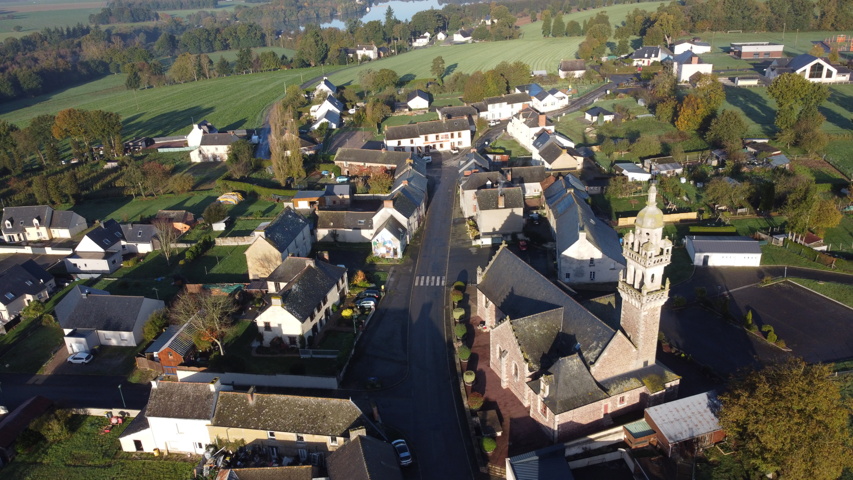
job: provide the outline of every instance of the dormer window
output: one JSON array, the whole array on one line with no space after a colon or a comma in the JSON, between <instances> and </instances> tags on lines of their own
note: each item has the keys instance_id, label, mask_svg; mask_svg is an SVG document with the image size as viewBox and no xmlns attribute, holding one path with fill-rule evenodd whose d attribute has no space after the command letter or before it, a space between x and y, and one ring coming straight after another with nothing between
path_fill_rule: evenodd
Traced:
<instances>
[{"instance_id":1,"label":"dormer window","mask_svg":"<svg viewBox=\"0 0 853 480\"><path fill-rule=\"evenodd\" d=\"M39 220L36 218L34 218L33 221L33 226L38 228L40 225Z\"/></svg>"},{"instance_id":2,"label":"dormer window","mask_svg":"<svg viewBox=\"0 0 853 480\"><path fill-rule=\"evenodd\" d=\"M33 282L29 280L26 280L25 283L27 286L32 286L33 284Z\"/></svg>"},{"instance_id":3,"label":"dormer window","mask_svg":"<svg viewBox=\"0 0 853 480\"><path fill-rule=\"evenodd\" d=\"M107 246L111 245L110 244L109 240L107 239L102 239L102 243Z\"/></svg>"},{"instance_id":4,"label":"dormer window","mask_svg":"<svg viewBox=\"0 0 853 480\"><path fill-rule=\"evenodd\" d=\"M7 292L5 295L7 299L11 300L15 298L15 297L11 292Z\"/></svg>"},{"instance_id":5,"label":"dormer window","mask_svg":"<svg viewBox=\"0 0 853 480\"><path fill-rule=\"evenodd\" d=\"M114 235L118 238L122 237L121 236L121 233L119 232L114 232Z\"/></svg>"},{"instance_id":6,"label":"dormer window","mask_svg":"<svg viewBox=\"0 0 853 480\"><path fill-rule=\"evenodd\" d=\"M141 238L143 232L140 230L137 235L138 238Z\"/></svg>"},{"instance_id":7,"label":"dormer window","mask_svg":"<svg viewBox=\"0 0 853 480\"><path fill-rule=\"evenodd\" d=\"M11 220L6 220L5 223L5 227L8 228L12 228L12 224Z\"/></svg>"}]
</instances>

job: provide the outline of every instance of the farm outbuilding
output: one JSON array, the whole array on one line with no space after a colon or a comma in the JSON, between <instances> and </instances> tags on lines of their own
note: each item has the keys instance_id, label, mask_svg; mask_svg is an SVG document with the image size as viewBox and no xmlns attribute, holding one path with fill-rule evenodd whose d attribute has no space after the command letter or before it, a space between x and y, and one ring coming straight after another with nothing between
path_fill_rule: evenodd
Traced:
<instances>
[{"instance_id":1,"label":"farm outbuilding","mask_svg":"<svg viewBox=\"0 0 853 480\"><path fill-rule=\"evenodd\" d=\"M711 391L655 406L647 408L644 413L644 419L655 432L655 439L658 445L668 457L680 448L685 448L692 452L711 446L722 441L725 437L725 433L719 423L717 413L720 407L720 403L715 393Z\"/></svg>"},{"instance_id":2,"label":"farm outbuilding","mask_svg":"<svg viewBox=\"0 0 853 480\"><path fill-rule=\"evenodd\" d=\"M690 235L685 238L685 245L688 253L693 261L694 265L701 266L760 266L762 252L758 241L747 237L739 236L704 236Z\"/></svg>"}]
</instances>

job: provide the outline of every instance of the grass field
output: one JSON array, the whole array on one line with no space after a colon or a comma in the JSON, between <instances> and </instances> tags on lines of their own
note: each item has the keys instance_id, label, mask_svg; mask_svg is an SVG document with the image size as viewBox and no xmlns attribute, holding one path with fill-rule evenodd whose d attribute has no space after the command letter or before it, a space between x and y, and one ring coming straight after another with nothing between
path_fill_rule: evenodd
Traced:
<instances>
[{"instance_id":1,"label":"grass field","mask_svg":"<svg viewBox=\"0 0 853 480\"><path fill-rule=\"evenodd\" d=\"M259 127L263 121L263 113L274 100L283 96L284 86L300 83L337 67L325 67L260 73L227 77L136 91L130 91L124 88L125 74L111 75L98 80L35 98L18 100L0 105L0 118L24 128L32 117L42 114L54 114L65 108L96 109L117 112L123 117L125 137L144 136L163 136L187 134L192 123L206 119L222 130Z\"/></svg>"},{"instance_id":2,"label":"grass field","mask_svg":"<svg viewBox=\"0 0 853 480\"><path fill-rule=\"evenodd\" d=\"M817 292L852 308L853 308L853 285L844 284L829 282L824 282L799 278L792 278L791 281Z\"/></svg>"},{"instance_id":3,"label":"grass field","mask_svg":"<svg viewBox=\"0 0 853 480\"><path fill-rule=\"evenodd\" d=\"M26 479L109 480L124 478L166 478L176 480L189 479L197 458L173 455L162 457L145 456L134 460L135 455L121 452L118 437L130 423L116 426L110 434L101 434L108 421L102 416L73 416L71 420L73 434L66 440L51 444L45 442L38 444L35 450L19 454L3 471L4 478Z\"/></svg>"},{"instance_id":4,"label":"grass field","mask_svg":"<svg viewBox=\"0 0 853 480\"><path fill-rule=\"evenodd\" d=\"M259 47L257 48L252 48L253 55L259 55L267 51L273 51L280 57L283 53L289 59L294 58L296 51L288 48L276 47ZM214 63L214 64L222 57L231 62L236 61L239 50L229 50L225 51L208 53L208 55Z\"/></svg>"},{"instance_id":5,"label":"grass field","mask_svg":"<svg viewBox=\"0 0 853 480\"><path fill-rule=\"evenodd\" d=\"M71 209L91 222L95 220L104 220L111 219L121 222L131 222L154 216L159 210L168 209L188 210L198 217L208 205L216 200L218 194L214 192L193 192L179 195L162 195L156 198L148 196L146 199L129 197L113 198L101 200L92 200L73 206Z\"/></svg>"},{"instance_id":6,"label":"grass field","mask_svg":"<svg viewBox=\"0 0 853 480\"><path fill-rule=\"evenodd\" d=\"M57 9L49 9L38 11L17 10L14 6L3 5L0 9L3 13L0 17L0 40L10 37L20 37L50 27L81 24L88 25L89 15L100 12L102 7L107 2L88 2L83 5L91 5L100 4L100 6L87 6L83 8L76 7L77 2L68 2L68 5L56 5ZM21 26L23 31L17 32L13 31L14 26ZM5 19L6 14L14 14L14 19Z\"/></svg>"}]
</instances>

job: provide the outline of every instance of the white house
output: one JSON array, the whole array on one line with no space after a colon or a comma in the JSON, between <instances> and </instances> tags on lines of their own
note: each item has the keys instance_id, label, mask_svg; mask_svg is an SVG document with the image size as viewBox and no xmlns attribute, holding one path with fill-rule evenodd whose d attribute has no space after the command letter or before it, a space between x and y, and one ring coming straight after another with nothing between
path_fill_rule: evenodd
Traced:
<instances>
[{"instance_id":1,"label":"white house","mask_svg":"<svg viewBox=\"0 0 853 480\"><path fill-rule=\"evenodd\" d=\"M408 94L407 99L407 104L410 109L415 110L423 110L429 108L430 103L429 94L419 89L416 89Z\"/></svg>"},{"instance_id":2,"label":"white house","mask_svg":"<svg viewBox=\"0 0 853 480\"><path fill-rule=\"evenodd\" d=\"M356 56L359 60L365 57L369 58L371 60L376 60L379 56L378 48L374 45L357 45L356 50Z\"/></svg>"},{"instance_id":3,"label":"white house","mask_svg":"<svg viewBox=\"0 0 853 480\"><path fill-rule=\"evenodd\" d=\"M323 77L323 78L318 84L315 88L314 93L316 95L322 93L329 95L333 95L337 92L337 88L327 77Z\"/></svg>"},{"instance_id":4,"label":"white house","mask_svg":"<svg viewBox=\"0 0 853 480\"><path fill-rule=\"evenodd\" d=\"M131 224L121 224L123 236L121 243L123 253L129 253L140 254L149 253L160 247L159 244L157 229L154 225L146 224Z\"/></svg>"},{"instance_id":5,"label":"white house","mask_svg":"<svg viewBox=\"0 0 853 480\"><path fill-rule=\"evenodd\" d=\"M443 41L447 38L447 34L443 31L439 31L436 35L436 39L439 41Z\"/></svg>"},{"instance_id":6,"label":"white house","mask_svg":"<svg viewBox=\"0 0 853 480\"><path fill-rule=\"evenodd\" d=\"M590 122L598 123L599 121L605 123L612 122L615 118L615 114L603 108L599 107L593 107L584 112L584 119Z\"/></svg>"},{"instance_id":7,"label":"white house","mask_svg":"<svg viewBox=\"0 0 853 480\"><path fill-rule=\"evenodd\" d=\"M622 247L617 234L606 222L596 218L591 208L587 203L588 195L582 183L571 175L566 175L552 183L545 191L546 211L555 240L558 259L558 279L568 284L607 283L618 282L620 273L624 268L626 263L622 253Z\"/></svg>"},{"instance_id":8,"label":"white house","mask_svg":"<svg viewBox=\"0 0 853 480\"><path fill-rule=\"evenodd\" d=\"M711 74L713 69L713 65L704 61L693 52L688 50L680 54L676 54L673 58L673 63L676 76L677 82L682 83L689 82L691 77L698 73L707 74Z\"/></svg>"},{"instance_id":9,"label":"white house","mask_svg":"<svg viewBox=\"0 0 853 480\"><path fill-rule=\"evenodd\" d=\"M472 139L470 125L467 119L461 118L423 122L413 124L387 127L385 131L385 143L388 149L403 152L428 153L434 150L441 151L448 151L454 149L470 148Z\"/></svg>"},{"instance_id":10,"label":"white house","mask_svg":"<svg viewBox=\"0 0 853 480\"><path fill-rule=\"evenodd\" d=\"M217 381L209 383L174 382L153 380L147 405L118 438L124 452L153 452L157 449L164 453L179 453L202 454L212 441L208 427L214 414L221 384Z\"/></svg>"},{"instance_id":11,"label":"white house","mask_svg":"<svg viewBox=\"0 0 853 480\"><path fill-rule=\"evenodd\" d=\"M12 265L0 273L0 324L4 324L16 317L28 305L34 301L46 302L51 292L55 291L56 285L53 276L46 271L33 260L30 259L22 263Z\"/></svg>"},{"instance_id":12,"label":"white house","mask_svg":"<svg viewBox=\"0 0 853 480\"><path fill-rule=\"evenodd\" d=\"M676 42L673 46L672 54L676 55L689 51L698 55L711 52L711 47L710 43L701 41L695 38L691 40L683 40Z\"/></svg>"},{"instance_id":13,"label":"white house","mask_svg":"<svg viewBox=\"0 0 853 480\"><path fill-rule=\"evenodd\" d=\"M511 136L524 148L529 151L533 151L533 142L535 138L539 136L542 131L552 133L556 130L553 123L544 113L540 113L531 108L527 108L512 117L506 128L507 134Z\"/></svg>"},{"instance_id":14,"label":"white house","mask_svg":"<svg viewBox=\"0 0 853 480\"><path fill-rule=\"evenodd\" d=\"M269 306L256 317L255 322L264 339L264 344L268 345L276 338L280 338L287 346L298 347L300 335L307 339L317 334L331 317L332 307L345 298L348 290L347 273L346 268L308 258L288 257L266 277L267 289L270 293L267 298Z\"/></svg>"},{"instance_id":15,"label":"white house","mask_svg":"<svg viewBox=\"0 0 853 480\"><path fill-rule=\"evenodd\" d=\"M460 29L453 34L453 43L472 43L472 37L473 29Z\"/></svg>"},{"instance_id":16,"label":"white house","mask_svg":"<svg viewBox=\"0 0 853 480\"><path fill-rule=\"evenodd\" d=\"M750 266L755 267L760 266L762 252L758 241L748 237L738 236L704 236L688 235L685 239L686 249L694 264L698 266Z\"/></svg>"},{"instance_id":17,"label":"white house","mask_svg":"<svg viewBox=\"0 0 853 480\"><path fill-rule=\"evenodd\" d=\"M546 90L537 84L527 84L515 87L516 93L527 93L530 97L530 105L539 112L548 112L560 109L568 106L569 100L569 94L556 88Z\"/></svg>"},{"instance_id":18,"label":"white house","mask_svg":"<svg viewBox=\"0 0 853 480\"><path fill-rule=\"evenodd\" d=\"M584 60L562 60L559 65L558 69L558 73L561 79L570 78L579 78L583 76L586 71L586 68Z\"/></svg>"},{"instance_id":19,"label":"white house","mask_svg":"<svg viewBox=\"0 0 853 480\"><path fill-rule=\"evenodd\" d=\"M55 311L57 320L65 335L65 343L68 353L87 352L100 345L130 347L138 346L143 339L142 330L145 323L154 312L165 308L164 301L138 296L129 296L111 295L107 292L86 287L76 286L57 304Z\"/></svg>"},{"instance_id":20,"label":"white house","mask_svg":"<svg viewBox=\"0 0 853 480\"><path fill-rule=\"evenodd\" d=\"M324 117L329 111L334 112L340 115L346 107L342 104L338 99L329 94L321 104L314 105L310 107L309 112L314 119L317 120Z\"/></svg>"},{"instance_id":21,"label":"white house","mask_svg":"<svg viewBox=\"0 0 853 480\"><path fill-rule=\"evenodd\" d=\"M71 211L65 211L55 210L51 207L46 205L38 205L36 206L27 206L7 207L3 208L3 217L0 226L4 240L8 243L17 243L26 241L33 242L44 242L53 239L66 239L71 238L87 228L86 220L81 216Z\"/></svg>"},{"instance_id":22,"label":"white house","mask_svg":"<svg viewBox=\"0 0 853 480\"><path fill-rule=\"evenodd\" d=\"M191 131L186 137L187 143L187 147L190 148L190 158L192 162L223 161L227 161L230 145L239 140L238 136L231 132L221 133L210 123L205 120L197 124L194 124Z\"/></svg>"},{"instance_id":23,"label":"white house","mask_svg":"<svg viewBox=\"0 0 853 480\"><path fill-rule=\"evenodd\" d=\"M533 141L531 150L533 163L544 166L550 170L572 170L581 168L584 156L578 151L574 149L575 143L565 136L557 132L550 132L544 131L539 133Z\"/></svg>"},{"instance_id":24,"label":"white house","mask_svg":"<svg viewBox=\"0 0 853 480\"><path fill-rule=\"evenodd\" d=\"M649 181L651 178L651 173L638 165L631 162L618 162L613 165L614 172L626 176L631 181Z\"/></svg>"},{"instance_id":25,"label":"white house","mask_svg":"<svg viewBox=\"0 0 853 480\"><path fill-rule=\"evenodd\" d=\"M112 273L121 267L123 250L121 241L125 240L121 226L114 220L108 220L97 227L88 232L74 249L74 253L64 259L66 270L78 278L93 278L106 273Z\"/></svg>"},{"instance_id":26,"label":"white house","mask_svg":"<svg viewBox=\"0 0 853 480\"><path fill-rule=\"evenodd\" d=\"M658 46L645 46L638 49L628 57L632 62L632 66L649 66L656 62L662 62L662 61L672 57L672 53L667 48Z\"/></svg>"},{"instance_id":27,"label":"white house","mask_svg":"<svg viewBox=\"0 0 853 480\"><path fill-rule=\"evenodd\" d=\"M427 46L429 43L431 38L431 34L429 32L425 32L425 33L418 37L414 39L413 44L414 47L420 47Z\"/></svg>"},{"instance_id":28,"label":"white house","mask_svg":"<svg viewBox=\"0 0 853 480\"><path fill-rule=\"evenodd\" d=\"M525 93L513 93L495 97L486 97L483 101L473 105L474 107L478 109L480 118L491 120L503 121L508 119L515 115L530 104L530 96Z\"/></svg>"},{"instance_id":29,"label":"white house","mask_svg":"<svg viewBox=\"0 0 853 480\"><path fill-rule=\"evenodd\" d=\"M831 65L827 59L817 57L807 54L802 54L792 58L779 58L774 60L766 69L765 74L771 80L785 73L793 73L802 76L811 82L818 83L825 83L846 82L850 82L850 69L840 65Z\"/></svg>"}]
</instances>

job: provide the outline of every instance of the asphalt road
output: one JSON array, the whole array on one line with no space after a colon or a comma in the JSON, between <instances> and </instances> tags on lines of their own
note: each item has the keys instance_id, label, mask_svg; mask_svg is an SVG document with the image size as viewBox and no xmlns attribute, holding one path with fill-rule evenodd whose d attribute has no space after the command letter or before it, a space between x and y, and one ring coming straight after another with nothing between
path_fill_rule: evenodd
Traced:
<instances>
[{"instance_id":1,"label":"asphalt road","mask_svg":"<svg viewBox=\"0 0 853 480\"><path fill-rule=\"evenodd\" d=\"M141 409L147 402L150 390L150 384L129 384L123 376L69 375L0 374L0 404L11 410L18 406L32 396L40 395L52 400L62 407L71 408L100 408L109 409L120 408ZM121 403L123 394L125 404ZM121 385L121 393L117 386Z\"/></svg>"},{"instance_id":2,"label":"asphalt road","mask_svg":"<svg viewBox=\"0 0 853 480\"><path fill-rule=\"evenodd\" d=\"M412 252L412 262L395 268L389 277L388 292L357 348L343 387L360 387L368 376L379 376L383 382L384 390L362 393L378 407L382 422L408 441L414 453L415 464L405 472L408 478L430 479L447 478L460 479L477 477L475 454L464 415L447 324L447 299L449 287L456 278L447 277L451 228L458 159L451 159L449 154L434 154L429 171L432 187L431 198L419 250Z\"/></svg>"}]
</instances>

